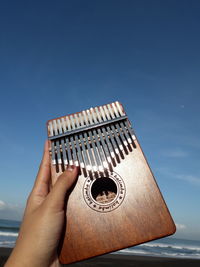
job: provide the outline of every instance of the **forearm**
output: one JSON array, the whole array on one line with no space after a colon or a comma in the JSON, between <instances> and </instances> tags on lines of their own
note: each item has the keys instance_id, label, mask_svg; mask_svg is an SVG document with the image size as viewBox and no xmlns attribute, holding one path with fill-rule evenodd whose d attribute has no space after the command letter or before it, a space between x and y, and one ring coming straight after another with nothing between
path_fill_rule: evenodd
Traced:
<instances>
[{"instance_id":1,"label":"forearm","mask_svg":"<svg viewBox=\"0 0 200 267\"><path fill-rule=\"evenodd\" d=\"M62 266L59 262L58 258L56 256L55 258L47 262L46 259L42 259L44 258L34 256L32 253L27 253L27 251L23 251L22 249L15 247L17 248L14 248L8 260L4 266L5 267L46 267L60 267Z\"/></svg>"},{"instance_id":2,"label":"forearm","mask_svg":"<svg viewBox=\"0 0 200 267\"><path fill-rule=\"evenodd\" d=\"M58 259L57 251L62 232L66 212L65 208L66 204L66 196L70 190L71 187L75 182L78 176L78 168L70 168L63 172L63 174L58 177L57 181L50 192L49 189L51 182L48 142L46 142L43 158L39 170L34 186L28 199L23 220L15 247L4 267L59 267L61 266Z\"/></svg>"}]
</instances>

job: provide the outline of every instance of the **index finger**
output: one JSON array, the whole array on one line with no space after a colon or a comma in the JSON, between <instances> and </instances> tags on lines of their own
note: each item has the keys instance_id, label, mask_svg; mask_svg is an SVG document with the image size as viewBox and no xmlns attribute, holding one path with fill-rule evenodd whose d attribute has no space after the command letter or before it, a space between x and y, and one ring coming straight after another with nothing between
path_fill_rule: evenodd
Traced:
<instances>
[{"instance_id":1,"label":"index finger","mask_svg":"<svg viewBox=\"0 0 200 267\"><path fill-rule=\"evenodd\" d=\"M45 143L43 156L39 169L34 185L33 190L33 192L37 194L37 193L41 192L40 193L44 194L45 197L49 191L49 185L51 176L50 173L50 160L48 144L48 139Z\"/></svg>"}]
</instances>

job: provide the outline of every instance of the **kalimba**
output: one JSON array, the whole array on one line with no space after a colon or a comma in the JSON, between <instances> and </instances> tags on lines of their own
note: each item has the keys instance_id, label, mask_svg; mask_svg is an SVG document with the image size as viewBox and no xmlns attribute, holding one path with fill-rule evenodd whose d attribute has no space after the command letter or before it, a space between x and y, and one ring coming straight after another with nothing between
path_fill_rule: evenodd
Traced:
<instances>
[{"instance_id":1,"label":"kalimba","mask_svg":"<svg viewBox=\"0 0 200 267\"><path fill-rule=\"evenodd\" d=\"M170 214L161 194L148 164L122 105L118 101L110 104L88 109L77 113L47 121L49 144L50 144L52 183L54 184L58 176L65 170L68 165L80 166L80 175L74 188L69 197L67 205L65 234L64 232L60 252L60 261L65 264L74 262L121 249L173 234L175 231L175 226Z\"/></svg>"}]
</instances>

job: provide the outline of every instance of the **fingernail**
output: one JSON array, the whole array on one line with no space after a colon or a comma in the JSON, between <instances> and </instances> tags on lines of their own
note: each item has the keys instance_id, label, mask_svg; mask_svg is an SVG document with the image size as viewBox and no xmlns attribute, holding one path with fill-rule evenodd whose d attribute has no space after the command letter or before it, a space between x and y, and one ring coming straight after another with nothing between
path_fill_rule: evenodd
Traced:
<instances>
[{"instance_id":1,"label":"fingernail","mask_svg":"<svg viewBox=\"0 0 200 267\"><path fill-rule=\"evenodd\" d=\"M76 167L73 165L68 165L67 168L68 171L73 171Z\"/></svg>"}]
</instances>

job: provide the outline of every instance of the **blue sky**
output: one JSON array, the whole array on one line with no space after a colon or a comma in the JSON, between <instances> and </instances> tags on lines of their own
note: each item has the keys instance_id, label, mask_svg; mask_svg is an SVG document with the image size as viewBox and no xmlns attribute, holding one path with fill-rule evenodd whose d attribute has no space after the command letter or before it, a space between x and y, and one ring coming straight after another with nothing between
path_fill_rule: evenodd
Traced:
<instances>
[{"instance_id":1,"label":"blue sky","mask_svg":"<svg viewBox=\"0 0 200 267\"><path fill-rule=\"evenodd\" d=\"M178 227L177 237L196 239L200 239L200 215L199 211L200 195L200 122L199 118L200 84L200 1L194 1L84 1L66 1L3 1L0 5L0 142L1 149L0 158L0 218L19 219L35 178L42 153L46 132L45 123L49 119L118 100L123 104L149 162L161 190Z\"/></svg>"}]
</instances>

